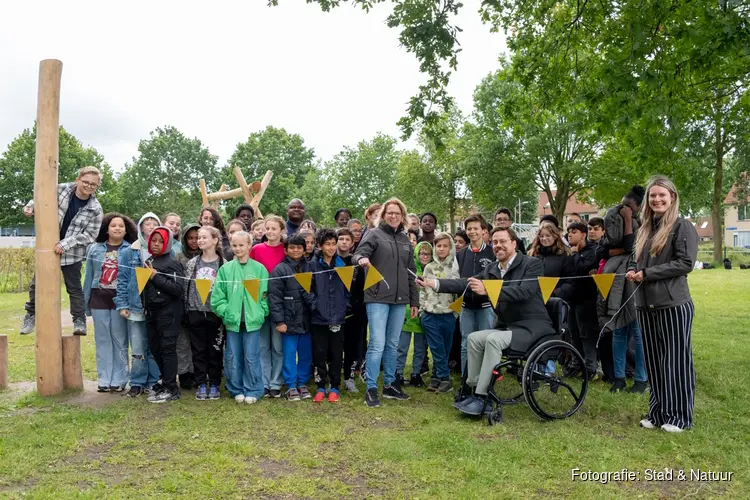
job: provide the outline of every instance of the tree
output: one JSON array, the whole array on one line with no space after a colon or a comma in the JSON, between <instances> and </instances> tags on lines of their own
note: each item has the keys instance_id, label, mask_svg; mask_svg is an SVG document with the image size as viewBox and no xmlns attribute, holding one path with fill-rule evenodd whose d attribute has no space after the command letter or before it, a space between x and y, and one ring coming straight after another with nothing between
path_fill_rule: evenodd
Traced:
<instances>
[{"instance_id":1,"label":"tree","mask_svg":"<svg viewBox=\"0 0 750 500\"><path fill-rule=\"evenodd\" d=\"M141 140L138 147L139 156L133 158L133 163L126 166L124 171L118 180L122 198L122 211L135 218L150 210L161 217L164 213L172 211L178 213L184 218L196 220L201 206L201 200L199 190L199 179L204 178L210 191L218 188L218 177L216 169L217 156L211 154L199 139L187 137L174 127L167 126L158 128L151 132L148 139Z\"/></svg>"},{"instance_id":2,"label":"tree","mask_svg":"<svg viewBox=\"0 0 750 500\"><path fill-rule=\"evenodd\" d=\"M494 159L493 170L477 170L471 176L477 184L476 176L485 176L516 188L525 194L532 185L545 192L550 200L551 211L559 220L563 219L567 202L569 198L590 188L589 175L602 147L601 140L591 125L589 114L574 102L561 100L555 104L549 103L542 89L535 85L522 86L514 71L502 61L503 68L484 79L475 92L475 109L474 116L479 130L473 132L474 137L496 138L487 142Z\"/></svg>"},{"instance_id":3,"label":"tree","mask_svg":"<svg viewBox=\"0 0 750 500\"><path fill-rule=\"evenodd\" d=\"M466 216L469 208L469 196L461 163L464 155L461 134L464 119L456 108L451 108L450 113L443 115L430 134L423 131L420 135L420 144L424 150L424 154L414 151L405 154L399 163L396 178L396 193L412 212L422 213L426 211L432 211L438 216L439 220L450 224L451 232L455 232L457 216Z\"/></svg>"},{"instance_id":4,"label":"tree","mask_svg":"<svg viewBox=\"0 0 750 500\"><path fill-rule=\"evenodd\" d=\"M269 169L274 175L269 187L262 199L260 208L264 215L273 214L285 216L287 203L295 197L300 197L300 190L308 173L314 169L314 150L305 146L303 138L297 134L289 134L285 129L269 126L265 130L252 133L245 142L238 144L221 175L221 181L232 187L238 187L233 170L234 165L240 167L248 183L261 180ZM231 200L227 205L230 212L243 201Z\"/></svg>"},{"instance_id":5,"label":"tree","mask_svg":"<svg viewBox=\"0 0 750 500\"><path fill-rule=\"evenodd\" d=\"M34 197L34 179L36 144L36 124L30 129L24 129L19 136L14 139L0 158L0 226L32 225L31 219L24 217L22 213L23 206ZM113 194L115 182L112 170L98 151L91 147L84 147L81 142L61 126L59 132L59 149L58 182L62 183L74 181L80 168L87 166L96 166L102 172L102 184L96 194L105 210L112 210L120 207L109 205L115 201Z\"/></svg>"},{"instance_id":6,"label":"tree","mask_svg":"<svg viewBox=\"0 0 750 500\"><path fill-rule=\"evenodd\" d=\"M326 195L330 209L328 221L332 221L333 212L339 208L348 208L356 218L362 217L367 207L373 203L382 203L393 195L397 166L402 153L396 149L396 139L378 133L371 141L359 141L356 148L346 147L331 160L324 164L323 177Z\"/></svg>"},{"instance_id":7,"label":"tree","mask_svg":"<svg viewBox=\"0 0 750 500\"><path fill-rule=\"evenodd\" d=\"M299 198L305 202L306 210L306 217L315 221L319 224L325 224L332 225L333 218L337 207L331 199L331 188L324 176L322 166L317 165L308 172L302 186L299 191ZM357 218L357 214L353 213L353 217Z\"/></svg>"}]
</instances>

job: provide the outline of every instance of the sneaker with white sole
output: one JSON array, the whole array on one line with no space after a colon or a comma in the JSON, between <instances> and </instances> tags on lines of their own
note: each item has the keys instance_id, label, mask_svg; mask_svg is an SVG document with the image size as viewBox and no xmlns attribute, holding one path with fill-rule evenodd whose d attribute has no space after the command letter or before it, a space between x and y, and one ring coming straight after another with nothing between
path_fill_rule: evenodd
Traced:
<instances>
[{"instance_id":1,"label":"sneaker with white sole","mask_svg":"<svg viewBox=\"0 0 750 500\"><path fill-rule=\"evenodd\" d=\"M348 379L344 381L344 386L346 390L350 393L357 393L359 392L353 379Z\"/></svg>"},{"instance_id":2,"label":"sneaker with white sole","mask_svg":"<svg viewBox=\"0 0 750 500\"><path fill-rule=\"evenodd\" d=\"M23 319L22 325L20 329L20 334L27 335L33 333L35 326L35 316L27 313Z\"/></svg>"},{"instance_id":3,"label":"sneaker with white sole","mask_svg":"<svg viewBox=\"0 0 750 500\"><path fill-rule=\"evenodd\" d=\"M258 398L252 397L245 397L244 402L247 404L255 404L258 400Z\"/></svg>"},{"instance_id":4,"label":"sneaker with white sole","mask_svg":"<svg viewBox=\"0 0 750 500\"><path fill-rule=\"evenodd\" d=\"M648 418L647 418L640 420L640 425L642 428L649 429L657 429L656 425L651 422Z\"/></svg>"},{"instance_id":5,"label":"sneaker with white sole","mask_svg":"<svg viewBox=\"0 0 750 500\"><path fill-rule=\"evenodd\" d=\"M239 394L235 396L234 395L234 400L238 403L244 403L245 399L245 397L243 394Z\"/></svg>"},{"instance_id":6,"label":"sneaker with white sole","mask_svg":"<svg viewBox=\"0 0 750 500\"><path fill-rule=\"evenodd\" d=\"M684 431L685 429L676 426L672 424L662 424L661 429L667 432L672 433L680 433Z\"/></svg>"},{"instance_id":7,"label":"sneaker with white sole","mask_svg":"<svg viewBox=\"0 0 750 500\"><path fill-rule=\"evenodd\" d=\"M80 336L87 336L87 327L85 319L79 319L81 318L74 320L73 325L74 326L73 335Z\"/></svg>"},{"instance_id":8,"label":"sneaker with white sole","mask_svg":"<svg viewBox=\"0 0 750 500\"><path fill-rule=\"evenodd\" d=\"M149 402L158 404L161 403L178 400L180 399L180 395L178 391L173 392L169 390L165 390L158 393L148 399Z\"/></svg>"},{"instance_id":9,"label":"sneaker with white sole","mask_svg":"<svg viewBox=\"0 0 750 500\"><path fill-rule=\"evenodd\" d=\"M410 397L397 387L396 388L395 384L388 387L384 387L383 392L383 397L387 399L404 400L408 400Z\"/></svg>"}]
</instances>

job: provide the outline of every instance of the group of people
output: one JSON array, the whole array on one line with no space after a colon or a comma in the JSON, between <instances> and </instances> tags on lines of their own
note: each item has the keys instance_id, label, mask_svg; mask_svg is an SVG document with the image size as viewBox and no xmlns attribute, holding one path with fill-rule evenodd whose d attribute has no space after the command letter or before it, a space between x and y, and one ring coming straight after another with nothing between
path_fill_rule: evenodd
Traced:
<instances>
[{"instance_id":1,"label":"group of people","mask_svg":"<svg viewBox=\"0 0 750 500\"><path fill-rule=\"evenodd\" d=\"M585 366L563 366L566 377L581 373L610 381L613 393L625 390L629 350L634 366L634 382L629 392L644 393L650 381L650 409L641 426L678 432L693 425L694 374L690 341L693 307L686 280L697 255L697 235L691 223L679 217L678 193L669 179L655 176L645 188L635 186L603 217L584 221L575 213L567 217L565 232L553 216L544 216L529 249L513 229L510 210L498 208L490 224L480 214L470 215L455 234L440 231L435 213L411 214L396 197L369 207L360 221L345 207L336 212L332 226L319 228L306 216L305 204L297 198L287 204L287 219L273 215L255 221L255 208L242 204L226 225L217 210L204 206L196 223L183 226L180 215L145 213L137 224L124 214L104 213L94 195L101 178L95 167L84 167L74 183L59 185L60 241L56 247L70 300L75 335L86 335L86 315L93 316L99 391L124 393L135 398L146 392L151 403L178 400L182 390L195 388L196 400L219 399L222 375L231 398L251 405L264 397L337 402L343 389L356 394L358 375L366 382L365 404L380 407L380 397L407 401L405 364L412 340L414 346L410 385L441 394L452 392L451 367L457 364L469 388L455 407L467 415L481 415L493 369L506 349L524 352L543 336L554 333L536 277L561 277L552 294L571 304L569 339L584 356ZM600 273L615 273L615 281L606 300L599 296L594 280L574 279ZM33 332L35 293L33 280L21 333ZM484 281L505 280L494 308ZM377 269L383 280L364 288L369 268ZM151 278L139 284L136 268L146 268ZM460 314L453 308L456 297L464 297ZM295 277L303 272L312 277L308 285ZM23 210L28 217L34 214L32 201ZM354 268L350 282L341 271ZM81 287L82 262L86 260L85 279ZM383 390L378 392L379 373L383 372ZM433 370L424 368L430 352ZM258 284L256 291L247 286L248 279ZM426 385L421 374L431 373Z\"/></svg>"}]
</instances>

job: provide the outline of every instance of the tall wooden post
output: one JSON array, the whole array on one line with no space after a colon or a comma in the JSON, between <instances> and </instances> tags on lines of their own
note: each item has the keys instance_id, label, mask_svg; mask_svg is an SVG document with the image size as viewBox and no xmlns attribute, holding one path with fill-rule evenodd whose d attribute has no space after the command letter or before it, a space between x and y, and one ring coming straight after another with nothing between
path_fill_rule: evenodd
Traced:
<instances>
[{"instance_id":1,"label":"tall wooden post","mask_svg":"<svg viewBox=\"0 0 750 500\"><path fill-rule=\"evenodd\" d=\"M55 395L63 391L63 372L62 361L60 256L54 251L59 239L58 194L59 115L62 62L58 60L42 60L40 64L38 91L38 102L34 189L34 214L36 229L36 259L35 264L36 280L36 346L35 350L37 382L37 390L41 396Z\"/></svg>"}]
</instances>

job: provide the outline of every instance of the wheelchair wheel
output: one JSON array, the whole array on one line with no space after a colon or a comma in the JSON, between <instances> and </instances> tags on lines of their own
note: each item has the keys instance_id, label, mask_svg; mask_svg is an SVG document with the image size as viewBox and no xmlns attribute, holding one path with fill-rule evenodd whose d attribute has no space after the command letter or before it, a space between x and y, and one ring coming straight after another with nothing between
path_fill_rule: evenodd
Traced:
<instances>
[{"instance_id":1,"label":"wheelchair wheel","mask_svg":"<svg viewBox=\"0 0 750 500\"><path fill-rule=\"evenodd\" d=\"M501 423L502 421L502 406L498 404L493 411L488 414L487 419L490 426Z\"/></svg>"},{"instance_id":2,"label":"wheelchair wheel","mask_svg":"<svg viewBox=\"0 0 750 500\"><path fill-rule=\"evenodd\" d=\"M573 359L581 366L585 366L584 360L579 352L570 344L561 340L551 340L540 345L528 356L523 370L522 381L523 394L530 408L543 420L564 419L574 414L582 405L588 389L588 379L584 369L567 377L563 369L566 362Z\"/></svg>"}]
</instances>

